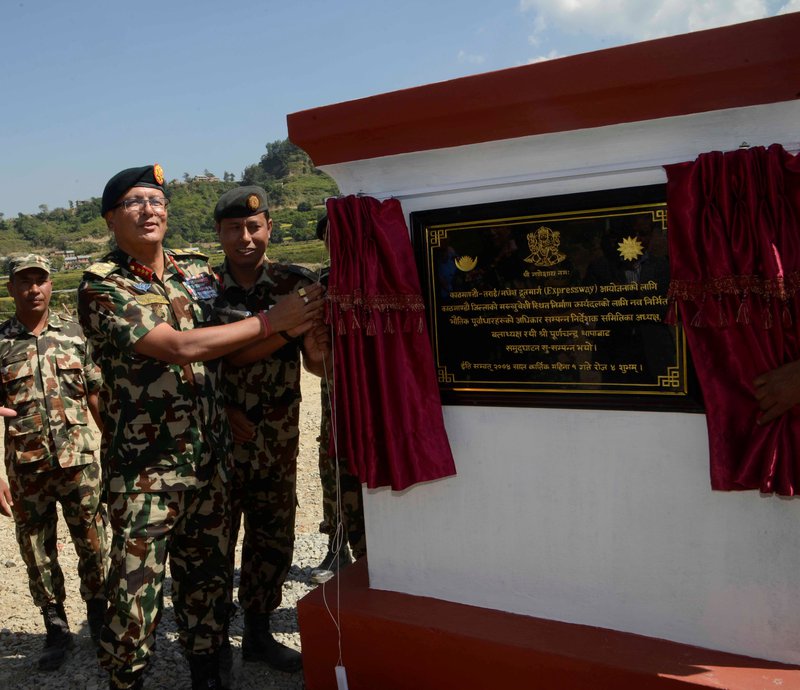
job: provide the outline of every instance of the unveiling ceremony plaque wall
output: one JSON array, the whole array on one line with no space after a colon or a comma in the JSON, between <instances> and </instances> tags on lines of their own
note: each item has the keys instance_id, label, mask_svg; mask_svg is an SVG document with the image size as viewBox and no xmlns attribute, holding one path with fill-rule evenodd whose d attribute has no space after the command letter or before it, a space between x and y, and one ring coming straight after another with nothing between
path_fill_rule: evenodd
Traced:
<instances>
[{"instance_id":1,"label":"unveiling ceremony plaque wall","mask_svg":"<svg viewBox=\"0 0 800 690\"><path fill-rule=\"evenodd\" d=\"M651 186L425 211L412 213L412 233L427 307L435 361L443 402L450 404L485 404L702 411L682 328L664 323L669 279L665 186Z\"/></svg>"}]
</instances>

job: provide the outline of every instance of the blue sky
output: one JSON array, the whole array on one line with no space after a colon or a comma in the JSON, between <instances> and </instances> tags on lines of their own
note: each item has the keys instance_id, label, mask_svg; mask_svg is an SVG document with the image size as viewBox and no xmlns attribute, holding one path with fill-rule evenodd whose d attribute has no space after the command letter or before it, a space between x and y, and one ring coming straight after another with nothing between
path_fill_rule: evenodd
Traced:
<instances>
[{"instance_id":1,"label":"blue sky","mask_svg":"<svg viewBox=\"0 0 800 690\"><path fill-rule=\"evenodd\" d=\"M106 179L124 167L160 161L169 179L211 171L221 177L226 170L239 177L244 167L258 160L267 142L287 137L285 114L313 107L627 43L800 10L800 0L405 0L401 3L378 0L236 0L231 4L216 0L167 0L161 3L120 3L113 0L2 0L0 11L0 211L9 217L38 211L41 203L53 208L101 194Z\"/></svg>"}]
</instances>

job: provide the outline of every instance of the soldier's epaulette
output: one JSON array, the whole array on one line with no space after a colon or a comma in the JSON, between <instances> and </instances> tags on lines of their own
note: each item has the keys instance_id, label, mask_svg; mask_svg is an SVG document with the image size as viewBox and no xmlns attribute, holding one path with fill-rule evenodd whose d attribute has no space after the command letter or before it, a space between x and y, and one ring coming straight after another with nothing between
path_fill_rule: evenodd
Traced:
<instances>
[{"instance_id":1,"label":"soldier's epaulette","mask_svg":"<svg viewBox=\"0 0 800 690\"><path fill-rule=\"evenodd\" d=\"M285 263L277 264L289 273L299 276L312 282L317 282L319 279L319 272L313 270L300 265Z\"/></svg>"},{"instance_id":2,"label":"soldier's epaulette","mask_svg":"<svg viewBox=\"0 0 800 690\"><path fill-rule=\"evenodd\" d=\"M209 255L202 253L198 251L187 249L169 249L168 251L176 257L185 258L198 258L207 261L209 257Z\"/></svg>"},{"instance_id":3,"label":"soldier's epaulette","mask_svg":"<svg viewBox=\"0 0 800 690\"><path fill-rule=\"evenodd\" d=\"M83 272L94 275L98 277L104 278L112 273L119 268L118 263L101 261L90 265Z\"/></svg>"}]
</instances>

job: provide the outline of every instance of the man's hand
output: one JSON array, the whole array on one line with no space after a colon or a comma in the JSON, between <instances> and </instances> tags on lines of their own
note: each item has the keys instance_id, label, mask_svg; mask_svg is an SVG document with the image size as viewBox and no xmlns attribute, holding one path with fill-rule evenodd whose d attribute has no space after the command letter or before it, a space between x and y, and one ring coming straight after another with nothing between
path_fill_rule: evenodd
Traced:
<instances>
[{"instance_id":1,"label":"man's hand","mask_svg":"<svg viewBox=\"0 0 800 690\"><path fill-rule=\"evenodd\" d=\"M11 507L13 503L9 487L5 480L0 477L0 514L11 517Z\"/></svg>"},{"instance_id":2,"label":"man's hand","mask_svg":"<svg viewBox=\"0 0 800 690\"><path fill-rule=\"evenodd\" d=\"M16 411L8 407L0 406L0 416L5 417L14 417L17 415Z\"/></svg>"},{"instance_id":3,"label":"man's hand","mask_svg":"<svg viewBox=\"0 0 800 690\"><path fill-rule=\"evenodd\" d=\"M268 317L273 333L282 330L290 331L296 327L320 317L324 302L324 289L320 284L316 283L307 286L298 291L294 292L279 299L276 303L268 312Z\"/></svg>"},{"instance_id":4,"label":"man's hand","mask_svg":"<svg viewBox=\"0 0 800 690\"><path fill-rule=\"evenodd\" d=\"M795 361L760 376L754 380L755 396L763 413L758 420L758 424L765 424L772 421L789 410L800 402L800 361Z\"/></svg>"},{"instance_id":5,"label":"man's hand","mask_svg":"<svg viewBox=\"0 0 800 690\"><path fill-rule=\"evenodd\" d=\"M303 363L307 371L319 376L324 376L326 369L330 375L332 367L332 361L330 355L331 350L330 345L330 330L323 322L317 321L309 331L305 333L302 346L303 352Z\"/></svg>"},{"instance_id":6,"label":"man's hand","mask_svg":"<svg viewBox=\"0 0 800 690\"><path fill-rule=\"evenodd\" d=\"M234 442L238 443L242 443L253 440L255 436L255 425L250 421L242 410L236 407L230 406L225 407L231 429Z\"/></svg>"}]
</instances>

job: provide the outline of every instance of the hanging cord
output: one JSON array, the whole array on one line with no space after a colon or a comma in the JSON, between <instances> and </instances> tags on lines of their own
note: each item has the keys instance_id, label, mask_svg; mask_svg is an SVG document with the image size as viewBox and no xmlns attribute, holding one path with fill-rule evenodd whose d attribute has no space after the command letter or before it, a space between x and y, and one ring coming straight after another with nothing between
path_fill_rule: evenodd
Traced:
<instances>
[{"instance_id":1,"label":"hanging cord","mask_svg":"<svg viewBox=\"0 0 800 690\"><path fill-rule=\"evenodd\" d=\"M334 402L336 394L334 389L332 373L329 369L328 358L323 357L323 373L327 386L327 402L330 418L330 432L334 448L335 482L336 490L335 529L330 544L336 566L335 614L331 609L327 597L327 582L322 583L322 592L324 605L337 631L338 657L337 666L343 666L342 653L342 636L340 618L340 601L339 554L345 542L344 528L342 518L342 511L337 424ZM335 336L331 320L331 354L334 361Z\"/></svg>"}]
</instances>

